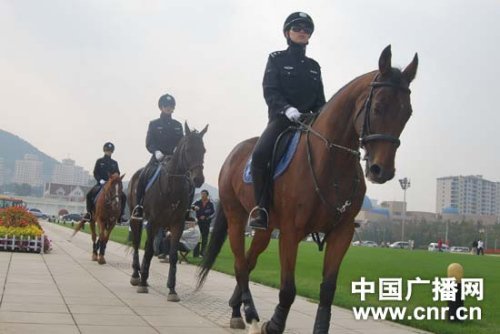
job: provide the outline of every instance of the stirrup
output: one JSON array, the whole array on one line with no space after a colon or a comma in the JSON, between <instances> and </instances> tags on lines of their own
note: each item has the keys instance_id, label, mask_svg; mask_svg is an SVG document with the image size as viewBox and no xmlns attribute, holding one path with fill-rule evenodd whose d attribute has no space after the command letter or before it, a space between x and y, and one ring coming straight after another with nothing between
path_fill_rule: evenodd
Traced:
<instances>
[{"instance_id":1,"label":"stirrup","mask_svg":"<svg viewBox=\"0 0 500 334\"><path fill-rule=\"evenodd\" d=\"M250 211L249 216L247 222L247 226L248 224L251 228L256 229L267 230L267 229L269 225L269 216L268 212L265 208L258 206L256 206ZM266 219L266 226L252 226L251 221L252 220L252 216L255 211L257 211L258 216L262 211L265 215Z\"/></svg>"},{"instance_id":2,"label":"stirrup","mask_svg":"<svg viewBox=\"0 0 500 334\"><path fill-rule=\"evenodd\" d=\"M142 215L139 216L137 213L138 209L144 210L142 205L136 205L133 210L130 218L135 220L142 221L143 219L143 211L142 213L141 211Z\"/></svg>"}]
</instances>

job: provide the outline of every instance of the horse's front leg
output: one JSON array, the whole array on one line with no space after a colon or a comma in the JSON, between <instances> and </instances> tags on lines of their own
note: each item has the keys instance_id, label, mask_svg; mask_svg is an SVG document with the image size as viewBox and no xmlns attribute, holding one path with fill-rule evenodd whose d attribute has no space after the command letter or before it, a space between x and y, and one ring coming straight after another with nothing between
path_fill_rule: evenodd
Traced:
<instances>
[{"instance_id":1,"label":"horse's front leg","mask_svg":"<svg viewBox=\"0 0 500 334\"><path fill-rule=\"evenodd\" d=\"M99 246L98 242L96 242L97 235L96 234L95 226L95 222L96 221L92 220L89 222L91 233L91 237L93 245L92 248L92 261L97 261L97 253Z\"/></svg>"},{"instance_id":2,"label":"horse's front leg","mask_svg":"<svg viewBox=\"0 0 500 334\"><path fill-rule=\"evenodd\" d=\"M269 322L264 323L262 326L262 333L270 334L272 333L284 333L287 318L290 308L295 298L296 294L295 277L294 278L298 246L299 241L295 239L296 233L281 233L279 245L280 252L281 274L281 282L279 296L279 303L276 307L272 317Z\"/></svg>"},{"instance_id":3,"label":"horse's front leg","mask_svg":"<svg viewBox=\"0 0 500 334\"><path fill-rule=\"evenodd\" d=\"M132 264L133 272L130 281L131 285L136 286L140 283L140 273L139 275L140 270L139 249L141 236L142 232L142 222L138 222L131 219L130 226L129 238L132 243L133 247L133 260Z\"/></svg>"},{"instance_id":4,"label":"horse's front leg","mask_svg":"<svg viewBox=\"0 0 500 334\"><path fill-rule=\"evenodd\" d=\"M175 289L176 285L176 276L178 257L178 252L179 240L183 230L179 228L171 230L170 240L169 257L169 270L167 282L167 288L169 289L169 293L167 299L169 301L176 302L180 301L180 300Z\"/></svg>"},{"instance_id":5,"label":"horse's front leg","mask_svg":"<svg viewBox=\"0 0 500 334\"><path fill-rule=\"evenodd\" d=\"M148 222L147 235L145 246L145 250L141 266L140 282L136 292L141 293L148 293L148 285L147 281L149 276L149 270L154 251L153 248L154 235L155 231L151 228L153 222Z\"/></svg>"},{"instance_id":6,"label":"horse's front leg","mask_svg":"<svg viewBox=\"0 0 500 334\"><path fill-rule=\"evenodd\" d=\"M106 264L106 261L104 257L108 237L106 232L105 223L100 221L99 222L99 237L98 248L99 252L97 260L99 264Z\"/></svg>"},{"instance_id":7,"label":"horse's front leg","mask_svg":"<svg viewBox=\"0 0 500 334\"><path fill-rule=\"evenodd\" d=\"M331 232L327 240L327 246L325 251L323 271L323 280L320 287L320 300L317 311L313 333L316 334L324 334L329 332L331 316L331 308L335 293L338 273L340 265L353 237L354 229L354 225L352 221L343 221L345 222L340 222L339 227Z\"/></svg>"}]
</instances>

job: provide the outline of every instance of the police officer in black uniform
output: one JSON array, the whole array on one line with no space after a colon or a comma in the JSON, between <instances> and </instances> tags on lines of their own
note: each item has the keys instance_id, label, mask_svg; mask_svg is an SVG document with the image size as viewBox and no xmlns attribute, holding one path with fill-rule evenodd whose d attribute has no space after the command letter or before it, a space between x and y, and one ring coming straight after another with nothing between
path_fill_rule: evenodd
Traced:
<instances>
[{"instance_id":1,"label":"police officer in black uniform","mask_svg":"<svg viewBox=\"0 0 500 334\"><path fill-rule=\"evenodd\" d=\"M286 50L270 53L265 71L263 82L264 97L268 106L268 112L269 122L257 143L252 156L251 172L254 184L255 198L257 206L251 211L250 227L260 229L268 229L268 212L271 194L269 189L272 181L269 168L273 148L278 135L299 119L302 113L317 112L325 104L325 100L320 67L318 63L305 55L308 42L314 30L314 24L312 19L308 14L301 12L294 12L287 17L283 27L283 32L289 46Z\"/></svg>"},{"instance_id":2,"label":"police officer in black uniform","mask_svg":"<svg viewBox=\"0 0 500 334\"><path fill-rule=\"evenodd\" d=\"M95 197L98 193L101 188L106 182L109 178L109 176L115 173L120 174L119 168L117 162L111 158L115 148L113 143L108 142L103 145L104 156L96 161L93 173L95 180L96 178L97 184L86 194L86 204L87 212L83 219L86 221L90 221L91 217L91 213L94 208L94 203ZM121 211L121 216L123 216L124 209L126 204L126 197L123 192L121 195L121 201L122 206Z\"/></svg>"},{"instance_id":3,"label":"police officer in black uniform","mask_svg":"<svg viewBox=\"0 0 500 334\"><path fill-rule=\"evenodd\" d=\"M132 213L132 218L141 220L143 216L143 199L148 179L150 178L160 162L167 156L173 155L174 150L180 140L183 136L183 131L182 124L171 117L176 105L174 97L168 94L166 94L160 97L158 104L161 113L159 118L150 122L146 139L146 148L152 155L150 160L140 175L137 187L137 204Z\"/></svg>"}]
</instances>

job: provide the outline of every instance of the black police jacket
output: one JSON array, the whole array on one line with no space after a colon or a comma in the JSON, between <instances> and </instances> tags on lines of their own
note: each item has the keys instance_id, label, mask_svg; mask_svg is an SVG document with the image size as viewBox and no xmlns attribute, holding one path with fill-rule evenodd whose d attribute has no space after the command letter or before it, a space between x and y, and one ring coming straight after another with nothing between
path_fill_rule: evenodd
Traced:
<instances>
[{"instance_id":1,"label":"black police jacket","mask_svg":"<svg viewBox=\"0 0 500 334\"><path fill-rule=\"evenodd\" d=\"M183 129L181 123L175 120L169 115L162 113L158 119L150 122L146 139L146 148L150 153L154 154L154 152L159 150L165 155L172 155L175 148L180 140L183 136Z\"/></svg>"},{"instance_id":2,"label":"black police jacket","mask_svg":"<svg viewBox=\"0 0 500 334\"><path fill-rule=\"evenodd\" d=\"M321 76L321 72L319 64L314 60L305 56L305 47L293 43L287 50L274 52L269 55L263 81L264 97L268 106L268 112L270 121L284 112L289 107L296 107L301 113L318 111L325 103L324 91Z\"/></svg>"},{"instance_id":3,"label":"black police jacket","mask_svg":"<svg viewBox=\"0 0 500 334\"><path fill-rule=\"evenodd\" d=\"M105 157L100 158L96 161L93 173L94 177L98 183L102 179L106 181L108 180L110 175L116 173L120 174L118 163L110 157L106 155L103 156Z\"/></svg>"}]
</instances>

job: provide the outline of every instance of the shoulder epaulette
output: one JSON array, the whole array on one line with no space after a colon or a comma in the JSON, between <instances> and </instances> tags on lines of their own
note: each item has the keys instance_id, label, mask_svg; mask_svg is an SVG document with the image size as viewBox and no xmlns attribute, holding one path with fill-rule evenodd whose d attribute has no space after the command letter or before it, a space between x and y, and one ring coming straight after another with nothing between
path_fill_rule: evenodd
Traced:
<instances>
[{"instance_id":1,"label":"shoulder epaulette","mask_svg":"<svg viewBox=\"0 0 500 334\"><path fill-rule=\"evenodd\" d=\"M276 52L272 52L270 55L270 57L274 58L283 54L285 52L283 51L274 51Z\"/></svg>"}]
</instances>

